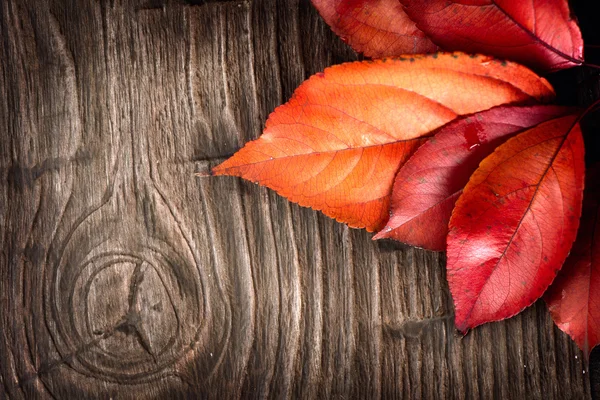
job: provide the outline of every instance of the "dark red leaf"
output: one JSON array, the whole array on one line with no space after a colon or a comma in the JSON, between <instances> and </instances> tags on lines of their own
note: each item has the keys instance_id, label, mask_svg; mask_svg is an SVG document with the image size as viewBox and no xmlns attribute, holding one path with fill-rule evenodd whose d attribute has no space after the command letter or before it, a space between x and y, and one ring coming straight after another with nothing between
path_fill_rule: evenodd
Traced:
<instances>
[{"instance_id":1,"label":"dark red leaf","mask_svg":"<svg viewBox=\"0 0 600 400\"><path fill-rule=\"evenodd\" d=\"M584 197L581 225L577 239L568 258L556 279L544 296L552 317L559 328L571 336L584 352L589 353L600 341L600 164L594 168L587 171L587 185Z\"/></svg>"},{"instance_id":2,"label":"dark red leaf","mask_svg":"<svg viewBox=\"0 0 600 400\"><path fill-rule=\"evenodd\" d=\"M506 318L516 314L539 298L549 286L562 266L575 238L580 218L584 171L584 153L582 136L576 116L567 116L543 123L507 141L481 163L461 195L452 214L447 242L447 276L455 307L455 322L458 329L463 332L477 325Z\"/></svg>"},{"instance_id":3,"label":"dark red leaf","mask_svg":"<svg viewBox=\"0 0 600 400\"><path fill-rule=\"evenodd\" d=\"M408 54L436 52L437 47L418 29L413 21L407 16L398 0L311 0L323 18L336 34L349 44L353 49L369 57L378 58Z\"/></svg>"},{"instance_id":4,"label":"dark red leaf","mask_svg":"<svg viewBox=\"0 0 600 400\"><path fill-rule=\"evenodd\" d=\"M439 251L445 251L448 225L455 202L481 161L503 142L526 129L573 111L572 109L554 106L517 107L513 106L501 106L473 115L460 118L439 129L435 136L418 149L396 176L392 193L390 218L385 228L374 237L374 239L391 238L411 245Z\"/></svg>"},{"instance_id":5,"label":"dark red leaf","mask_svg":"<svg viewBox=\"0 0 600 400\"><path fill-rule=\"evenodd\" d=\"M433 41L444 49L483 53L520 62L540 70L549 71L572 67L581 64L583 60L583 42L580 31L575 20L571 17L567 0L400 0L405 6L406 13Z\"/></svg>"}]
</instances>

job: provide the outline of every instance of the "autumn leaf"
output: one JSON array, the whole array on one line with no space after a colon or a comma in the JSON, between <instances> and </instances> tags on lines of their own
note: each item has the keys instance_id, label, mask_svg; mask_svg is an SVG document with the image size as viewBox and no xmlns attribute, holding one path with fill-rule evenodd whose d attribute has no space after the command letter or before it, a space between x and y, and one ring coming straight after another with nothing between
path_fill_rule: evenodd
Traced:
<instances>
[{"instance_id":1,"label":"autumn leaf","mask_svg":"<svg viewBox=\"0 0 600 400\"><path fill-rule=\"evenodd\" d=\"M213 169L213 174L239 176L272 188L291 201L322 211L327 215L353 227L364 227L370 231L380 229L388 218L389 200L394 177L399 168L418 147L429 133L461 115L477 112L502 104L548 101L555 95L547 81L518 64L495 60L485 56L472 56L456 53L351 63L334 66L312 77L298 88L289 102L277 108L268 119L264 133L259 139L249 143L232 157Z\"/></svg>"},{"instance_id":2,"label":"autumn leaf","mask_svg":"<svg viewBox=\"0 0 600 400\"><path fill-rule=\"evenodd\" d=\"M457 50L482 53L513 60L543 71L552 71L581 65L583 61L583 42L580 31L575 20L571 16L567 0L534 0L530 1L510 0L400 0L405 6L406 13L432 41L446 50Z\"/></svg>"},{"instance_id":3,"label":"autumn leaf","mask_svg":"<svg viewBox=\"0 0 600 400\"><path fill-rule=\"evenodd\" d=\"M462 332L486 322L504 319L516 314L539 298L549 286L562 266L575 238L580 218L584 171L584 151L581 133L576 116L571 115L543 123L509 140L483 161L471 178L457 202L451 218L447 243L447 277L455 306L455 325Z\"/></svg>"},{"instance_id":4,"label":"autumn leaf","mask_svg":"<svg viewBox=\"0 0 600 400\"><path fill-rule=\"evenodd\" d=\"M482 160L495 150L497 146L516 134L550 119L572 112L571 108L552 106L537 106L529 107L502 106L460 118L440 128L430 140L420 147L401 169L396 176L392 192L390 218L385 228L376 235L373 239L390 238L412 245L432 250L444 251L446 247L447 228L454 205L463 188Z\"/></svg>"},{"instance_id":5,"label":"autumn leaf","mask_svg":"<svg viewBox=\"0 0 600 400\"><path fill-rule=\"evenodd\" d=\"M572 251L556 279L544 296L553 319L558 327L571 336L584 352L590 352L600 341L600 165L596 165L594 169L588 169L587 176L580 230Z\"/></svg>"},{"instance_id":6,"label":"autumn leaf","mask_svg":"<svg viewBox=\"0 0 600 400\"><path fill-rule=\"evenodd\" d=\"M437 47L418 29L413 21L407 16L398 0L312 0L313 4L330 27L339 36L355 50L369 57L378 58L405 54L428 53L436 51Z\"/></svg>"}]
</instances>

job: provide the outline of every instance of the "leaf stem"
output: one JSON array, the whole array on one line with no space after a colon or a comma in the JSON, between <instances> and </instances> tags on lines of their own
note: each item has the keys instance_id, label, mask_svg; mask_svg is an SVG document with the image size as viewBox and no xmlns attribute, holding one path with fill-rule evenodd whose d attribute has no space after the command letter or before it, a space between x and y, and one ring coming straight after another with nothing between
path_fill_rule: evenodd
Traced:
<instances>
[{"instance_id":1,"label":"leaf stem","mask_svg":"<svg viewBox=\"0 0 600 400\"><path fill-rule=\"evenodd\" d=\"M600 65L595 64L586 62L584 62L580 65L596 69L600 69Z\"/></svg>"},{"instance_id":2,"label":"leaf stem","mask_svg":"<svg viewBox=\"0 0 600 400\"><path fill-rule=\"evenodd\" d=\"M588 114L599 110L597 109L600 109L600 99L598 99L595 101L586 108L579 116L576 122L582 121L581 120L582 118Z\"/></svg>"}]
</instances>

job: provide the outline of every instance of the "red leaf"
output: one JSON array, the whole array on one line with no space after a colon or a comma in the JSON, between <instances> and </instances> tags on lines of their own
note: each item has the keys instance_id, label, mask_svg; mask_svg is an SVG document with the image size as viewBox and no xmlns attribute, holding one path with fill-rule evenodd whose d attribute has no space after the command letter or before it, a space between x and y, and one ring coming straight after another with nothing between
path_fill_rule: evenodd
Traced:
<instances>
[{"instance_id":1,"label":"red leaf","mask_svg":"<svg viewBox=\"0 0 600 400\"><path fill-rule=\"evenodd\" d=\"M422 137L460 115L472 113L505 103L543 101L551 99L554 94L548 82L518 64L497 61L485 56L469 56L461 54L436 54L431 56L349 63L332 67L312 77L298 88L289 102L277 108L267 121L264 133L258 140L249 143L231 158L213 169L213 174L239 176L272 188L292 201L323 211L327 215L354 227L364 227L370 231L381 228L388 218L389 200L394 177L399 168L423 141Z\"/></svg>"},{"instance_id":2,"label":"red leaf","mask_svg":"<svg viewBox=\"0 0 600 400\"><path fill-rule=\"evenodd\" d=\"M349 44L353 49L369 57L378 58L406 54L427 53L436 51L437 47L417 28L415 24L405 13L401 4L396 0L311 0L323 18L336 34Z\"/></svg>"},{"instance_id":3,"label":"red leaf","mask_svg":"<svg viewBox=\"0 0 600 400\"><path fill-rule=\"evenodd\" d=\"M373 239L391 238L411 245L439 251L445 251L447 228L454 205L463 188L482 160L493 152L495 148L511 137L524 130L572 111L572 109L554 106L517 107L512 106L503 106L458 119L439 129L433 138L420 147L401 169L396 176L392 193L390 219L384 229L376 235Z\"/></svg>"},{"instance_id":4,"label":"red leaf","mask_svg":"<svg viewBox=\"0 0 600 400\"><path fill-rule=\"evenodd\" d=\"M455 322L458 329L463 332L483 323L507 318L517 313L540 297L553 280L567 256L576 235L581 209L584 169L584 149L577 116L566 116L539 125L509 140L483 161L466 186L452 214L447 243L447 276L455 307Z\"/></svg>"},{"instance_id":5,"label":"red leaf","mask_svg":"<svg viewBox=\"0 0 600 400\"><path fill-rule=\"evenodd\" d=\"M571 17L567 0L399 0L406 6L405 11L432 40L446 50L457 50L483 53L520 62L540 70L550 71L572 67L581 64L583 60L583 42L580 31L575 20Z\"/></svg>"},{"instance_id":6,"label":"red leaf","mask_svg":"<svg viewBox=\"0 0 600 400\"><path fill-rule=\"evenodd\" d=\"M571 336L584 352L590 352L600 341L600 165L596 165L596 169L588 170L587 185L584 199L580 230L572 251L556 279L544 296L553 319L559 328Z\"/></svg>"}]
</instances>

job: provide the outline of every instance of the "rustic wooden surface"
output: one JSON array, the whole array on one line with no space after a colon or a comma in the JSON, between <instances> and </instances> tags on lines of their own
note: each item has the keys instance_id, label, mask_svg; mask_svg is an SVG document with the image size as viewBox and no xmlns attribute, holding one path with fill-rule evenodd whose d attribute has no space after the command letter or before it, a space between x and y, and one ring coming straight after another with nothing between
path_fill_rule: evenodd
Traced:
<instances>
[{"instance_id":1,"label":"rustic wooden surface","mask_svg":"<svg viewBox=\"0 0 600 400\"><path fill-rule=\"evenodd\" d=\"M266 189L232 178L196 178L193 173L206 171L258 135L269 112L287 99L302 80L329 65L357 58L355 54L329 31L307 0L188 1L2 0L0 8L0 255L0 398L108 399L159 398L418 398L581 399L591 396L582 354L566 335L556 329L541 302L513 319L480 327L461 339L452 326L452 304L445 280L443 255L388 243L373 243L370 234L346 228L311 210L295 206Z\"/></svg>"}]
</instances>

